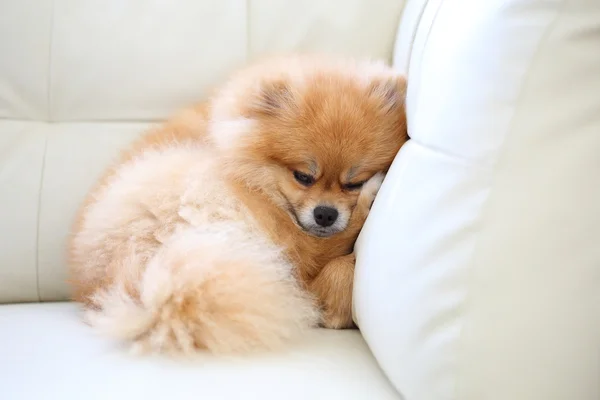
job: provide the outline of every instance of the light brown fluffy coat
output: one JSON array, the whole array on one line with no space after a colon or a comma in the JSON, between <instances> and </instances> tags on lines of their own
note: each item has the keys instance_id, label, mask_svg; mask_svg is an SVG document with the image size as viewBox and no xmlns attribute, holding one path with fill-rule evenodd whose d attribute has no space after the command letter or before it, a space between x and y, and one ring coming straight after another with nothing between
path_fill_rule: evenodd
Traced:
<instances>
[{"instance_id":1,"label":"light brown fluffy coat","mask_svg":"<svg viewBox=\"0 0 600 400\"><path fill-rule=\"evenodd\" d=\"M75 299L85 305L87 321L110 336L133 341L141 349L188 352L201 348L228 353L278 348L318 323L331 328L352 327L351 302L354 267L353 246L381 182L381 176L407 138L404 113L405 80L381 64L314 57L285 57L248 67L237 74L207 103L186 110L138 140L106 173L86 199L75 224L69 247L69 258ZM312 236L299 226L297 215L325 200L350 216L344 231L326 238ZM294 180L292 170L315 171L316 184L306 188ZM360 191L344 190L343 181L368 181Z\"/></svg>"}]
</instances>

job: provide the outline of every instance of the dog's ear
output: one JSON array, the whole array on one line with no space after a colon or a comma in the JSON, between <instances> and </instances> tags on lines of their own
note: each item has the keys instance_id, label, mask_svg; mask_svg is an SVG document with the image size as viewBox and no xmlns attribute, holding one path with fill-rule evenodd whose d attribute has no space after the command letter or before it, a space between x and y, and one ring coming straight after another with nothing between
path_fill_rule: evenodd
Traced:
<instances>
[{"instance_id":1,"label":"dog's ear","mask_svg":"<svg viewBox=\"0 0 600 400\"><path fill-rule=\"evenodd\" d=\"M380 110L384 113L395 113L400 112L404 113L407 82L405 77L401 75L388 76L375 78L368 86L368 94L371 98L379 103Z\"/></svg>"},{"instance_id":2,"label":"dog's ear","mask_svg":"<svg viewBox=\"0 0 600 400\"><path fill-rule=\"evenodd\" d=\"M254 97L251 102L251 112L256 115L269 116L276 116L283 110L293 106L294 102L294 94L289 84L282 80L268 80L260 83Z\"/></svg>"}]
</instances>

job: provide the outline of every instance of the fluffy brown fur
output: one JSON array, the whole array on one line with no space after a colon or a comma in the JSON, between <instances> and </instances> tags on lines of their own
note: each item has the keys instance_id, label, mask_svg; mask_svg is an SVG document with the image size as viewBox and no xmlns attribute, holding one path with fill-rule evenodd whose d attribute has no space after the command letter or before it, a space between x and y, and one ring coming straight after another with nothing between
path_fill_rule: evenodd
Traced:
<instances>
[{"instance_id":1,"label":"fluffy brown fur","mask_svg":"<svg viewBox=\"0 0 600 400\"><path fill-rule=\"evenodd\" d=\"M406 138L404 106L405 80L383 64L304 56L269 60L247 68L234 75L208 103L185 111L140 139L110 168L87 198L75 224L69 246L69 260L75 299L83 303L89 323L111 336L132 341L141 349L187 352L202 348L225 354L278 348L316 324L332 328L352 327L351 302L354 267L353 246L384 175ZM327 225L315 209L321 205L337 211Z\"/></svg>"}]
</instances>

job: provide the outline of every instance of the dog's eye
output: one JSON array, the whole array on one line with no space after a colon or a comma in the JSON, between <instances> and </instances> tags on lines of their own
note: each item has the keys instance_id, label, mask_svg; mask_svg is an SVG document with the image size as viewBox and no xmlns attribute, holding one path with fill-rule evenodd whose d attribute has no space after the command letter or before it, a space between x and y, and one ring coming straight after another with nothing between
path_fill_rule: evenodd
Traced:
<instances>
[{"instance_id":1,"label":"dog's eye","mask_svg":"<svg viewBox=\"0 0 600 400\"><path fill-rule=\"evenodd\" d=\"M315 181L314 177L313 177L309 175L298 171L294 171L293 174L295 179L300 183L305 186L311 186Z\"/></svg>"},{"instance_id":2,"label":"dog's eye","mask_svg":"<svg viewBox=\"0 0 600 400\"><path fill-rule=\"evenodd\" d=\"M357 182L355 183L348 183L343 185L343 189L347 190L352 191L356 190L361 189L365 182Z\"/></svg>"}]
</instances>

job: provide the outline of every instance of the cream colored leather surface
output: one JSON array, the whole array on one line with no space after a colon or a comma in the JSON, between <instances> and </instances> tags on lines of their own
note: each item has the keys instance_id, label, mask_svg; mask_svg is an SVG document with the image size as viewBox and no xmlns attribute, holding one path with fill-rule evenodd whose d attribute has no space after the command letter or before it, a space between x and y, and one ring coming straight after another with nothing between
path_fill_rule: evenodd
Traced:
<instances>
[{"instance_id":1,"label":"cream colored leather surface","mask_svg":"<svg viewBox=\"0 0 600 400\"><path fill-rule=\"evenodd\" d=\"M298 1L276 0L255 0L249 2L250 32L249 52L251 57L257 54L280 52L288 52L292 49L303 51L331 52L361 57L374 57L387 59L391 54L395 39L394 33L397 28L404 0L350 0L340 1L304 0Z\"/></svg>"},{"instance_id":2,"label":"cream colored leather surface","mask_svg":"<svg viewBox=\"0 0 600 400\"><path fill-rule=\"evenodd\" d=\"M1 398L7 400L166 400L279 400L336 399L359 400L401 400L380 370L358 331L315 330L304 342L279 354L258 355L244 359L229 359L200 353L197 358L182 360L153 357L138 357L129 354L123 347L95 336L91 328L81 323L75 304L0 305L0 356Z\"/></svg>"},{"instance_id":3,"label":"cream colored leather surface","mask_svg":"<svg viewBox=\"0 0 600 400\"><path fill-rule=\"evenodd\" d=\"M303 1L253 0L131 2L95 0L41 0L34 5L18 0L6 0L0 3L0 51L4 56L0 65L0 117L58 121L73 120L144 120L165 118L176 108L205 97L209 89L220 82L234 69L246 61L268 53L298 51L319 51L391 59L394 37L403 3L399 0Z\"/></svg>"},{"instance_id":4,"label":"cream colored leather surface","mask_svg":"<svg viewBox=\"0 0 600 400\"><path fill-rule=\"evenodd\" d=\"M68 295L64 254L65 240L75 212L85 193L117 152L142 131L148 122L161 120L180 108L207 97L212 86L220 83L229 72L247 61L269 53L299 51L322 51L390 60L403 2L398 0L341 0L329 1L305 0L294 2L279 0L195 0L136 2L113 0L41 0L37 1L2 0L0 6L0 238L0 302L10 302L66 299Z\"/></svg>"},{"instance_id":5,"label":"cream colored leather surface","mask_svg":"<svg viewBox=\"0 0 600 400\"><path fill-rule=\"evenodd\" d=\"M429 0L408 2L400 28L395 57L397 68L408 72L407 108L411 141L404 147L383 184L357 247L358 260L355 284L355 317L369 346L394 385L406 399L449 400L600 400L600 103L600 3L596 0Z\"/></svg>"},{"instance_id":6,"label":"cream colored leather surface","mask_svg":"<svg viewBox=\"0 0 600 400\"><path fill-rule=\"evenodd\" d=\"M51 36L53 12L52 0L39 0L34 3L16 0L5 0L0 3L0 62L0 118L12 118L38 120L45 120L49 118L48 110L50 61L49 52L51 45Z\"/></svg>"},{"instance_id":7,"label":"cream colored leather surface","mask_svg":"<svg viewBox=\"0 0 600 400\"><path fill-rule=\"evenodd\" d=\"M19 121L0 121L0 262L0 301L28 301L37 299L37 232L40 189L46 141L45 124Z\"/></svg>"}]
</instances>

